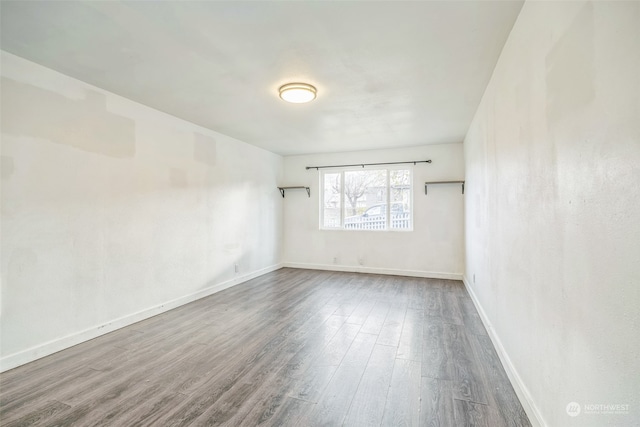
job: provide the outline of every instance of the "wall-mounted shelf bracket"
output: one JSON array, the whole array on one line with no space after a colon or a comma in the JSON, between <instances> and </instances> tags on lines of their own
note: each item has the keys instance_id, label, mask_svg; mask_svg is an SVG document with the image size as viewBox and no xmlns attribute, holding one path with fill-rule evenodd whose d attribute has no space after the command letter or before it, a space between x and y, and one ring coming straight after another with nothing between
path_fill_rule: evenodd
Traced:
<instances>
[{"instance_id":1,"label":"wall-mounted shelf bracket","mask_svg":"<svg viewBox=\"0 0 640 427\"><path fill-rule=\"evenodd\" d=\"M285 190L292 189L305 189L308 195L309 198L310 196L310 189L309 187L301 186L290 186L288 187L278 187L283 198L285 197Z\"/></svg>"},{"instance_id":2,"label":"wall-mounted shelf bracket","mask_svg":"<svg viewBox=\"0 0 640 427\"><path fill-rule=\"evenodd\" d=\"M461 184L462 188L462 194L464 194L465 185L465 181L435 181L433 182L425 182L425 196L427 193L427 187L428 185L439 184Z\"/></svg>"}]
</instances>

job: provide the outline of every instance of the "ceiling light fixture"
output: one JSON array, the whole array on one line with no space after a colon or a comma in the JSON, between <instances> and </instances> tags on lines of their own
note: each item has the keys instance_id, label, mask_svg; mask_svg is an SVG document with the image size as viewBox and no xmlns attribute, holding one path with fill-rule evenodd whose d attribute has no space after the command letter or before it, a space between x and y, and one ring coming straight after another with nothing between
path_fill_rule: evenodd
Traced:
<instances>
[{"instance_id":1,"label":"ceiling light fixture","mask_svg":"<svg viewBox=\"0 0 640 427\"><path fill-rule=\"evenodd\" d=\"M294 103L304 103L309 102L315 99L317 91L315 87L309 84L301 83L290 83L284 85L279 88L279 94L280 98L287 102Z\"/></svg>"}]
</instances>

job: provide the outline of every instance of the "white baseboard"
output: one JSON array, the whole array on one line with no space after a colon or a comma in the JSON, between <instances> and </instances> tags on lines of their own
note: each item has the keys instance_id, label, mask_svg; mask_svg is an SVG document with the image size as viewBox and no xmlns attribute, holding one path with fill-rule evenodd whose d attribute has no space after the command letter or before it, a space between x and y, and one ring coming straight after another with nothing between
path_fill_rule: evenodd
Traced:
<instances>
[{"instance_id":1,"label":"white baseboard","mask_svg":"<svg viewBox=\"0 0 640 427\"><path fill-rule=\"evenodd\" d=\"M332 265L318 264L298 263L284 262L282 267L306 269L352 272L391 275L441 279L462 280L462 273L453 273L435 272L411 270L391 269L379 268L360 266Z\"/></svg>"},{"instance_id":2,"label":"white baseboard","mask_svg":"<svg viewBox=\"0 0 640 427\"><path fill-rule=\"evenodd\" d=\"M282 268L283 264L275 264L238 277L222 282L188 295L121 317L100 325L50 341L4 357L0 359L0 373L33 361L97 337L146 319L202 298L276 270Z\"/></svg>"},{"instance_id":3,"label":"white baseboard","mask_svg":"<svg viewBox=\"0 0 640 427\"><path fill-rule=\"evenodd\" d=\"M494 329L487 315L476 296L466 276L463 275L463 282L478 312L492 342L501 361L504 367L508 377L531 423L535 427L546 427L548 426L531 396L530 392L522 380L510 359L500 339L496 334Z\"/></svg>"}]
</instances>

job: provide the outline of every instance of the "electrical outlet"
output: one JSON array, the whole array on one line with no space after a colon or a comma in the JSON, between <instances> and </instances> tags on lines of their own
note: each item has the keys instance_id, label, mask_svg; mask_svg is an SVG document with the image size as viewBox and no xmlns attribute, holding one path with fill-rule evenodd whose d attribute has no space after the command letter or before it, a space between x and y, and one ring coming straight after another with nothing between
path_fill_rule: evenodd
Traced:
<instances>
[{"instance_id":1,"label":"electrical outlet","mask_svg":"<svg viewBox=\"0 0 640 427\"><path fill-rule=\"evenodd\" d=\"M358 264L362 266L363 264L364 266L364 259L362 258L358 258Z\"/></svg>"},{"instance_id":2,"label":"electrical outlet","mask_svg":"<svg viewBox=\"0 0 640 427\"><path fill-rule=\"evenodd\" d=\"M235 273L238 273L239 271L239 264L235 264Z\"/></svg>"},{"instance_id":3,"label":"electrical outlet","mask_svg":"<svg viewBox=\"0 0 640 427\"><path fill-rule=\"evenodd\" d=\"M338 259L337 257L333 257L333 264L337 264L338 263Z\"/></svg>"},{"instance_id":4,"label":"electrical outlet","mask_svg":"<svg viewBox=\"0 0 640 427\"><path fill-rule=\"evenodd\" d=\"M475 274L473 274L473 281L474 285L476 281L475 277Z\"/></svg>"}]
</instances>

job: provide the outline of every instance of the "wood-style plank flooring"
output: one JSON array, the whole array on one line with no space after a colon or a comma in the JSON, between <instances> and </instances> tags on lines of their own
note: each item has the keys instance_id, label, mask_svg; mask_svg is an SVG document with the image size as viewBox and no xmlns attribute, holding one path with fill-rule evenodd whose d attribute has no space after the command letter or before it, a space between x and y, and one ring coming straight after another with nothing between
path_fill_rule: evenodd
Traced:
<instances>
[{"instance_id":1,"label":"wood-style plank flooring","mask_svg":"<svg viewBox=\"0 0 640 427\"><path fill-rule=\"evenodd\" d=\"M530 426L529 421L510 383L478 315L462 283L457 281L307 270L282 269L7 372L0 374L0 423L4 426L219 426Z\"/></svg>"}]
</instances>

